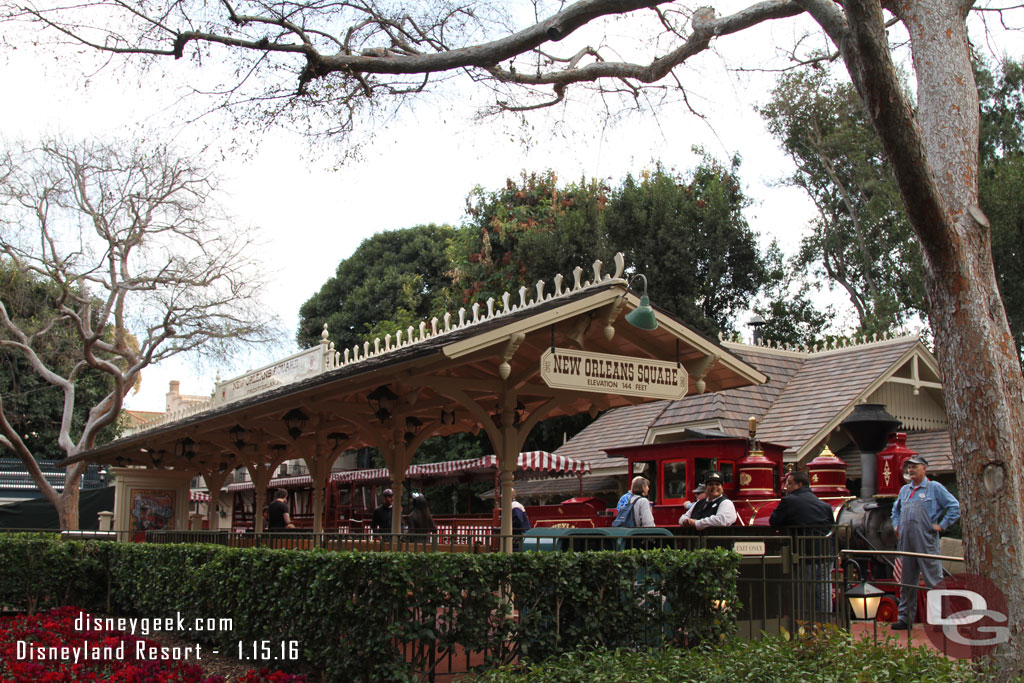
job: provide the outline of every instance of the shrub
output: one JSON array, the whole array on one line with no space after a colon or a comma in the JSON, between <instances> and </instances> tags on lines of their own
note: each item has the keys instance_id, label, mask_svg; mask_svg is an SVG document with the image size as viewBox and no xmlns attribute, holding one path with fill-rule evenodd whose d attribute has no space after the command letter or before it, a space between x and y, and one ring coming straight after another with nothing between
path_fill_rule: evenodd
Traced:
<instances>
[{"instance_id":1,"label":"shrub","mask_svg":"<svg viewBox=\"0 0 1024 683\"><path fill-rule=\"evenodd\" d=\"M11 604L26 605L27 596L39 604L81 604L88 609L107 604L113 614L154 618L181 615L186 625L200 618L231 618L231 627L222 631L198 630L180 635L189 640L234 652L240 643L269 641L276 652L279 643L296 641L300 665L325 671L329 681L405 681L428 666L424 659L431 649L485 651L488 665L512 660L535 661L579 648L637 648L717 642L735 631L733 615L715 610L713 604L736 604L737 555L726 550L486 554L325 552L176 544L160 545L71 541L14 534L0 538L0 563L36 556L37 588L27 589L30 571L0 579L0 597Z\"/></svg>"},{"instance_id":2,"label":"shrub","mask_svg":"<svg viewBox=\"0 0 1024 683\"><path fill-rule=\"evenodd\" d=\"M906 681L928 681L932 683L973 683L987 678L987 672L964 660L951 660L924 648L909 649L867 640L852 640L847 632L826 626L819 632L795 638L775 637L750 642L736 641L686 650L674 648L637 652L602 650L573 652L532 665L509 666L476 675L467 680L476 683L623 683L635 681L685 683L736 683L740 681L811 681L826 683L902 683Z\"/></svg>"}]
</instances>

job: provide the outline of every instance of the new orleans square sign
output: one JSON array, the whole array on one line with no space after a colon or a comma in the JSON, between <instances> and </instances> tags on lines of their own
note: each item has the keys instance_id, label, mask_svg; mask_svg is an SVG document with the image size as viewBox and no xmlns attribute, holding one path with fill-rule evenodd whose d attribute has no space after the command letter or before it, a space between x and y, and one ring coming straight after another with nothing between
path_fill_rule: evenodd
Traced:
<instances>
[{"instance_id":1,"label":"new orleans square sign","mask_svg":"<svg viewBox=\"0 0 1024 683\"><path fill-rule=\"evenodd\" d=\"M540 358L541 377L549 387L589 392L639 396L658 399L680 399L687 394L688 377L685 369L674 361L663 361L550 347Z\"/></svg>"}]
</instances>

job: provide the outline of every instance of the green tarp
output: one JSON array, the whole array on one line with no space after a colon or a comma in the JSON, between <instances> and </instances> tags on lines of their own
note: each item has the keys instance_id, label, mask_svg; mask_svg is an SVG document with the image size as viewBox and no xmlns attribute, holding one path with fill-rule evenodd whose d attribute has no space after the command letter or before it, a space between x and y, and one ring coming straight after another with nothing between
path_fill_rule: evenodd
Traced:
<instances>
[{"instance_id":1,"label":"green tarp","mask_svg":"<svg viewBox=\"0 0 1024 683\"><path fill-rule=\"evenodd\" d=\"M47 499L23 501L0 506L0 529L51 529L55 530L60 528L56 510ZM84 530L98 530L98 513L102 511L114 511L114 487L103 488L80 491L79 498L79 529Z\"/></svg>"}]
</instances>

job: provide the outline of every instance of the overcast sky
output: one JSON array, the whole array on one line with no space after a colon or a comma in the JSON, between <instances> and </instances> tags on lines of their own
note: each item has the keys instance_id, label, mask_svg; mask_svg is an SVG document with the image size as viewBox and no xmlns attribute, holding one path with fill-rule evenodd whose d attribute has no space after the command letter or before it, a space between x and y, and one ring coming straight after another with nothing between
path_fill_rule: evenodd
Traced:
<instances>
[{"instance_id":1,"label":"overcast sky","mask_svg":"<svg viewBox=\"0 0 1024 683\"><path fill-rule=\"evenodd\" d=\"M473 123L457 102L443 107L420 106L396 125L364 131L363 158L337 168L331 150L311 155L308 141L280 132L255 142L252 157L241 160L229 155L215 167L225 181L228 210L242 222L260 226L265 242L263 257L273 282L267 301L288 329L287 347L274 357L293 351L298 309L355 249L362 240L375 233L429 222L457 224L462 221L466 195L476 184L497 189L510 175L553 168L564 181L593 176L617 182L628 172L636 173L658 161L684 172L696 163L691 146L701 145L722 161L737 153L743 156L741 175L753 204L746 212L750 224L766 244L772 237L792 252L814 210L801 192L776 185L792 168L751 106L766 100L773 76L729 73L721 68L722 59L709 53L690 74L704 98L693 100L707 121L689 115L681 106L663 109L657 117L635 115L610 128L572 112L562 124L547 114L530 118L532 129L523 130L507 124ZM151 78L142 83L109 67L83 76L81 69L91 69L91 55L38 53L8 28L0 26L0 92L7 93L0 111L0 131L8 139L58 133L74 136L132 136L143 126L162 128L184 149L231 138L235 134L218 119L169 128L177 92L163 80ZM142 391L128 398L128 407L162 411L169 379L180 379L183 394L209 394L218 367L197 374L193 361L172 361L144 371ZM224 379L269 362L272 358L257 352L219 369ZM777 44L793 41L793 23L773 28ZM189 70L188 59L170 67Z\"/></svg>"}]
</instances>

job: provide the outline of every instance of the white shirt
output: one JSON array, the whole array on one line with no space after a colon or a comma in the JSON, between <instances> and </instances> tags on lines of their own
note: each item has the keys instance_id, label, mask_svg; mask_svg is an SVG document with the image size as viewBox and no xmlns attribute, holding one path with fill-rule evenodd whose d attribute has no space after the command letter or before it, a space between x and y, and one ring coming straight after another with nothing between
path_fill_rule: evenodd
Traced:
<instances>
[{"instance_id":1,"label":"white shirt","mask_svg":"<svg viewBox=\"0 0 1024 683\"><path fill-rule=\"evenodd\" d=\"M699 531L709 527L721 527L730 526L736 522L737 516L733 502L726 498L720 503L715 515L694 521L695 528ZM682 524L682 520L690 518L695 506L689 508L679 519L679 523ZM710 498L708 502L713 502Z\"/></svg>"}]
</instances>

